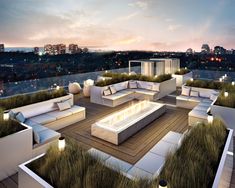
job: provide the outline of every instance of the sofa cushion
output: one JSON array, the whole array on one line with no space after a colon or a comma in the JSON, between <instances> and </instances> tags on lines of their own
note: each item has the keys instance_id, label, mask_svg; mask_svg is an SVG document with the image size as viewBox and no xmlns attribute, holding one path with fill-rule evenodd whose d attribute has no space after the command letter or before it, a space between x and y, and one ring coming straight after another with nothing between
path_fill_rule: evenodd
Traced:
<instances>
[{"instance_id":1,"label":"sofa cushion","mask_svg":"<svg viewBox=\"0 0 235 188\"><path fill-rule=\"evenodd\" d=\"M109 88L103 91L103 95L106 96L111 95L111 90Z\"/></svg>"},{"instance_id":2,"label":"sofa cushion","mask_svg":"<svg viewBox=\"0 0 235 188\"><path fill-rule=\"evenodd\" d=\"M25 122L25 124L31 127L32 127L33 130L37 131L41 131L47 129L46 127L41 125L38 123L31 121L33 120L27 119Z\"/></svg>"},{"instance_id":3,"label":"sofa cushion","mask_svg":"<svg viewBox=\"0 0 235 188\"><path fill-rule=\"evenodd\" d=\"M85 108L80 106L75 105L73 106L69 109L67 110L69 111L73 114L75 114L85 110Z\"/></svg>"},{"instance_id":4,"label":"sofa cushion","mask_svg":"<svg viewBox=\"0 0 235 188\"><path fill-rule=\"evenodd\" d=\"M17 114L18 113L14 113L11 109L8 113L10 118L13 119L15 119Z\"/></svg>"},{"instance_id":5,"label":"sofa cushion","mask_svg":"<svg viewBox=\"0 0 235 188\"><path fill-rule=\"evenodd\" d=\"M55 139L60 137L60 133L59 133L55 131L50 129L48 129L38 132L40 139L40 143L43 143L49 140Z\"/></svg>"},{"instance_id":6,"label":"sofa cushion","mask_svg":"<svg viewBox=\"0 0 235 188\"><path fill-rule=\"evenodd\" d=\"M190 97L189 96L185 96L181 95L176 97L177 100L181 100L188 101Z\"/></svg>"},{"instance_id":7,"label":"sofa cushion","mask_svg":"<svg viewBox=\"0 0 235 188\"><path fill-rule=\"evenodd\" d=\"M191 88L187 87L182 87L182 90L181 95L185 96L189 96L190 94L190 92Z\"/></svg>"},{"instance_id":8,"label":"sofa cushion","mask_svg":"<svg viewBox=\"0 0 235 188\"><path fill-rule=\"evenodd\" d=\"M203 98L202 101L203 104L207 104L211 105L213 101L209 99L205 98Z\"/></svg>"},{"instance_id":9,"label":"sofa cushion","mask_svg":"<svg viewBox=\"0 0 235 188\"><path fill-rule=\"evenodd\" d=\"M201 102L203 99L199 97L189 97L189 100L187 101L197 102Z\"/></svg>"},{"instance_id":10,"label":"sofa cushion","mask_svg":"<svg viewBox=\"0 0 235 188\"><path fill-rule=\"evenodd\" d=\"M20 123L24 123L26 119L25 119L24 115L20 112L18 112L15 117L17 121L22 122Z\"/></svg>"},{"instance_id":11,"label":"sofa cushion","mask_svg":"<svg viewBox=\"0 0 235 188\"><path fill-rule=\"evenodd\" d=\"M124 90L120 91L112 95L106 96L102 96L102 98L111 100L115 100L123 97L129 97L129 95L130 95L134 92L131 90Z\"/></svg>"},{"instance_id":12,"label":"sofa cushion","mask_svg":"<svg viewBox=\"0 0 235 188\"><path fill-rule=\"evenodd\" d=\"M61 111L71 108L71 106L70 102L66 100L67 101L59 102L57 104L60 111Z\"/></svg>"},{"instance_id":13,"label":"sofa cushion","mask_svg":"<svg viewBox=\"0 0 235 188\"><path fill-rule=\"evenodd\" d=\"M115 94L117 91L114 86L110 85L112 86L109 86L109 87L111 94ZM106 96L107 96L107 95L106 94Z\"/></svg>"},{"instance_id":14,"label":"sofa cushion","mask_svg":"<svg viewBox=\"0 0 235 188\"><path fill-rule=\"evenodd\" d=\"M200 92L191 90L190 92L190 96L193 97L199 97L199 93Z\"/></svg>"},{"instance_id":15,"label":"sofa cushion","mask_svg":"<svg viewBox=\"0 0 235 188\"><path fill-rule=\"evenodd\" d=\"M189 112L189 116L195 117L203 119L207 119L208 114L204 111L200 110L193 110Z\"/></svg>"},{"instance_id":16,"label":"sofa cushion","mask_svg":"<svg viewBox=\"0 0 235 188\"><path fill-rule=\"evenodd\" d=\"M213 93L210 95L210 100L215 101L217 98L219 96Z\"/></svg>"},{"instance_id":17,"label":"sofa cushion","mask_svg":"<svg viewBox=\"0 0 235 188\"><path fill-rule=\"evenodd\" d=\"M137 85L137 81L129 81L129 87L130 89L134 89L138 87Z\"/></svg>"},{"instance_id":18,"label":"sofa cushion","mask_svg":"<svg viewBox=\"0 0 235 188\"><path fill-rule=\"evenodd\" d=\"M146 95L152 95L152 96L158 93L158 92L150 90L142 89L135 89L135 92L138 93Z\"/></svg>"},{"instance_id":19,"label":"sofa cushion","mask_svg":"<svg viewBox=\"0 0 235 188\"><path fill-rule=\"evenodd\" d=\"M155 91L159 92L160 90L160 83L153 83L152 88L153 91Z\"/></svg>"},{"instance_id":20,"label":"sofa cushion","mask_svg":"<svg viewBox=\"0 0 235 188\"><path fill-rule=\"evenodd\" d=\"M128 88L128 81L126 81L124 82L118 83L113 85L117 92L118 91L124 90Z\"/></svg>"},{"instance_id":21,"label":"sofa cushion","mask_svg":"<svg viewBox=\"0 0 235 188\"><path fill-rule=\"evenodd\" d=\"M200 97L205 98L210 98L210 92L204 91L200 91L199 94Z\"/></svg>"},{"instance_id":22,"label":"sofa cushion","mask_svg":"<svg viewBox=\"0 0 235 188\"><path fill-rule=\"evenodd\" d=\"M198 110L202 111L207 112L207 111L209 107L210 106L206 106L198 105L192 110Z\"/></svg>"},{"instance_id":23,"label":"sofa cushion","mask_svg":"<svg viewBox=\"0 0 235 188\"><path fill-rule=\"evenodd\" d=\"M50 116L47 114L40 114L42 115L35 116L29 119L35 122L43 125L46 124L50 123L56 120L56 118L52 116Z\"/></svg>"},{"instance_id":24,"label":"sofa cushion","mask_svg":"<svg viewBox=\"0 0 235 188\"><path fill-rule=\"evenodd\" d=\"M59 119L72 115L72 114L71 110L70 112L69 109L62 111L57 110L52 112L46 113L49 115L56 118L57 119Z\"/></svg>"},{"instance_id":25,"label":"sofa cushion","mask_svg":"<svg viewBox=\"0 0 235 188\"><path fill-rule=\"evenodd\" d=\"M151 90L152 90L153 84L154 83L142 81L139 81L137 82L138 88L142 89Z\"/></svg>"}]
</instances>

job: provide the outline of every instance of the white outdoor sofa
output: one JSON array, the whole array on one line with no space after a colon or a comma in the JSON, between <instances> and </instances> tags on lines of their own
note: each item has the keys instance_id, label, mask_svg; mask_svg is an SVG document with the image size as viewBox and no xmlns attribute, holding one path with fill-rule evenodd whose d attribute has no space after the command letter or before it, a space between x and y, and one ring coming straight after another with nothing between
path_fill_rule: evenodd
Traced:
<instances>
[{"instance_id":1,"label":"white outdoor sofa","mask_svg":"<svg viewBox=\"0 0 235 188\"><path fill-rule=\"evenodd\" d=\"M188 115L189 117L188 118L189 126L195 125L198 122L207 122L208 112L209 114L212 105L216 100L219 94L217 90L201 88L193 87L189 87L184 85L183 87L182 85L182 91L181 95L176 97L176 103L177 107L192 109L189 113Z\"/></svg>"},{"instance_id":2,"label":"white outdoor sofa","mask_svg":"<svg viewBox=\"0 0 235 188\"><path fill-rule=\"evenodd\" d=\"M143 81L137 81L133 80L127 81L122 82L107 86L101 87L97 86L93 86L91 87L91 91L90 102L95 103L111 107L114 107L134 99L145 100L155 101L175 91L176 89L176 80L177 79L173 78L160 83L159 83ZM113 86L117 92L106 96L104 95L104 91L108 89L111 86ZM128 87L130 82L135 82L137 83L137 87L132 88Z\"/></svg>"},{"instance_id":3,"label":"white outdoor sofa","mask_svg":"<svg viewBox=\"0 0 235 188\"><path fill-rule=\"evenodd\" d=\"M85 108L80 106L74 105L73 94L69 94L62 97L56 98L49 100L28 105L12 109L10 110L15 114L21 112L26 120L22 123L32 128L34 140L33 138L33 156L35 156L43 153L47 150L49 146L53 144L57 144L59 138L61 134L55 131L75 123L84 119L85 119ZM57 102L67 101L71 104L71 108L61 111L58 108Z\"/></svg>"}]
</instances>

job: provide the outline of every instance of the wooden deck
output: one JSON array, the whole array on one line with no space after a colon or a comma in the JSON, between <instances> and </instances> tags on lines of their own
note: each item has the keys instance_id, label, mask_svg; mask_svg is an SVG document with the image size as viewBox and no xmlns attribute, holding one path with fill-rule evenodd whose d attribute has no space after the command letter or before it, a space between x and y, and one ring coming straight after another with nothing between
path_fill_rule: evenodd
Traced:
<instances>
[{"instance_id":1,"label":"wooden deck","mask_svg":"<svg viewBox=\"0 0 235 188\"><path fill-rule=\"evenodd\" d=\"M65 128L60 130L59 132L68 137L71 137L75 139L80 143L87 148L93 147L100 150L110 154L118 158L133 164L135 163L146 153L165 135L170 131L174 131L182 133L188 128L188 114L189 110L177 108L168 107L166 113L164 114L146 127L131 137L119 146L112 144L95 137L91 136L91 125L98 120L112 113L122 109L132 104L131 102L114 108L106 107L101 105L95 104L90 103L87 98L83 98L79 100L78 105L86 107L87 117L86 119L78 123Z\"/></svg>"}]
</instances>

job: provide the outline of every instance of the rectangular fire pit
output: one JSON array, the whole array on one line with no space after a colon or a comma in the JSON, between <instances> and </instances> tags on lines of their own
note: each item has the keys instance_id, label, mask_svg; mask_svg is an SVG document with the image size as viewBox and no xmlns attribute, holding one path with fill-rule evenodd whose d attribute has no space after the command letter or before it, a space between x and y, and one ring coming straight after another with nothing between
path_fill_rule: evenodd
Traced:
<instances>
[{"instance_id":1,"label":"rectangular fire pit","mask_svg":"<svg viewBox=\"0 0 235 188\"><path fill-rule=\"evenodd\" d=\"M91 126L91 135L112 143L118 145L143 128L163 114L166 110L166 108L164 104L157 103L148 101L142 101L140 102L135 104L129 107L118 112L116 112L106 117L95 123Z\"/></svg>"}]
</instances>

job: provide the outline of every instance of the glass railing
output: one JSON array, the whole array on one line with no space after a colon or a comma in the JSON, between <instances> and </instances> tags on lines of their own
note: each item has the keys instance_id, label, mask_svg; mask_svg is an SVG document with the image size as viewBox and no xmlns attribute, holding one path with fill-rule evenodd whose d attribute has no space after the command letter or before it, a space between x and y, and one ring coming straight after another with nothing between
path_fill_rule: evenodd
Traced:
<instances>
[{"instance_id":1,"label":"glass railing","mask_svg":"<svg viewBox=\"0 0 235 188\"><path fill-rule=\"evenodd\" d=\"M41 90L46 90L56 86L66 87L72 82L79 82L77 83L83 84L84 81L88 79L96 80L98 76L102 75L105 71L100 71L98 72L92 72L75 74L71 75L67 75L56 77L44 78L40 79L28 80L16 82L2 83L0 87L1 92L0 93L0 98L14 95L35 92ZM128 73L128 68L119 68L121 69L117 69L107 70L113 72L124 73L124 72ZM135 71L136 73L140 73L140 68L141 67L137 66L131 68L131 71Z\"/></svg>"},{"instance_id":2,"label":"glass railing","mask_svg":"<svg viewBox=\"0 0 235 188\"><path fill-rule=\"evenodd\" d=\"M69 83L73 82L77 82L81 84L83 84L84 81L88 79L96 80L98 76L102 75L105 71L100 71L98 72L92 72L75 74L56 77L44 78L42 79L28 80L16 82L4 83L0 86L0 90L2 90L0 93L0 98L14 95L35 92L41 90L46 90L56 86L67 87ZM204 70L193 70L193 75L194 79L214 80L218 80L219 78L225 74L227 74L230 79L231 80L235 80L235 72L214 71ZM119 69L113 69L108 71L115 72L124 73L124 72L128 73L128 68L123 68ZM141 66L131 67L131 71L135 71L136 73L140 73L140 67Z\"/></svg>"}]
</instances>

